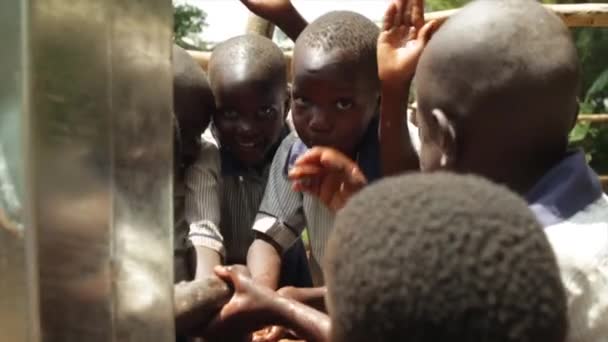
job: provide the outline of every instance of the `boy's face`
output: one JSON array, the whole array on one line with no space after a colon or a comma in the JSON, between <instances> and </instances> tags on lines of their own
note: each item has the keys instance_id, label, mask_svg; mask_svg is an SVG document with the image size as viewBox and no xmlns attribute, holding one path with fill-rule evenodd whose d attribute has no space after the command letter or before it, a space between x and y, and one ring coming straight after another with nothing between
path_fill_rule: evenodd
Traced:
<instances>
[{"instance_id":1,"label":"boy's face","mask_svg":"<svg viewBox=\"0 0 608 342\"><path fill-rule=\"evenodd\" d=\"M217 129L218 138L223 147L227 148L238 160L248 166L255 166L264 161L269 151L279 138L284 125L287 103L287 93L286 84L273 80L256 81L252 80L244 80L228 75L223 75L218 80L215 97L217 110L214 116L214 122Z\"/></svg>"},{"instance_id":2,"label":"boy's face","mask_svg":"<svg viewBox=\"0 0 608 342\"><path fill-rule=\"evenodd\" d=\"M327 52L319 49L302 46L296 48L293 61L293 72L292 111L293 121L299 136L307 146L319 145L333 147L345 153L350 154L354 153L357 144L367 128L377 109L379 89L377 80L371 79L361 71L361 65L347 60L342 52L337 50Z\"/></svg>"}]
</instances>

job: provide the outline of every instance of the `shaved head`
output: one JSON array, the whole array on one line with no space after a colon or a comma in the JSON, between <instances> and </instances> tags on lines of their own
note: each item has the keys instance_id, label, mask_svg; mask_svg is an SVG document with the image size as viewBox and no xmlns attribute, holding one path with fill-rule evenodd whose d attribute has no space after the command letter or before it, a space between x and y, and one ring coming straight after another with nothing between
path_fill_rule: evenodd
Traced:
<instances>
[{"instance_id":1,"label":"shaved head","mask_svg":"<svg viewBox=\"0 0 608 342\"><path fill-rule=\"evenodd\" d=\"M205 73L188 52L174 44L172 69L173 73L173 94L174 124L174 143L175 166L192 164L198 153L197 140L209 124L211 116L214 110L214 102L211 89Z\"/></svg>"},{"instance_id":2,"label":"shaved head","mask_svg":"<svg viewBox=\"0 0 608 342\"><path fill-rule=\"evenodd\" d=\"M234 83L245 82L270 82L284 88L287 83L286 68L286 62L283 54L277 45L267 38L256 34L247 34L229 39L219 44L213 51L209 64L209 76L213 91L216 93L220 88Z\"/></svg>"},{"instance_id":3,"label":"shaved head","mask_svg":"<svg viewBox=\"0 0 608 342\"><path fill-rule=\"evenodd\" d=\"M446 22L433 37L424 51L417 69L417 94L420 115L432 132L430 118L435 109L441 110L454 128L456 143L452 152L456 159L454 168L469 171L472 164L482 164L472 158L483 158L485 164L492 164L492 156L513 161L509 156L537 160L539 156L564 154L568 133L574 124L578 110L577 99L579 88L579 61L570 33L559 17L533 0L477 0L466 6Z\"/></svg>"}]
</instances>

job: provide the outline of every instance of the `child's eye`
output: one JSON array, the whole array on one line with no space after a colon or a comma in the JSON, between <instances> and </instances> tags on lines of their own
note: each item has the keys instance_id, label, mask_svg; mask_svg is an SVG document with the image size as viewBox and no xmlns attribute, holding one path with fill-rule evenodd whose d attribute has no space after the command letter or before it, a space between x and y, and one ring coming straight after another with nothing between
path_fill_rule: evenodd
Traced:
<instances>
[{"instance_id":1,"label":"child's eye","mask_svg":"<svg viewBox=\"0 0 608 342\"><path fill-rule=\"evenodd\" d=\"M336 107L340 110L347 110L353 107L353 102L349 100L345 99L341 99L336 102Z\"/></svg>"},{"instance_id":2,"label":"child's eye","mask_svg":"<svg viewBox=\"0 0 608 342\"><path fill-rule=\"evenodd\" d=\"M277 111L272 107L265 107L258 111L258 116L266 119L271 118L275 116Z\"/></svg>"},{"instance_id":3,"label":"child's eye","mask_svg":"<svg viewBox=\"0 0 608 342\"><path fill-rule=\"evenodd\" d=\"M309 101L308 99L301 97L295 97L294 99L294 103L298 106L308 106L310 102Z\"/></svg>"},{"instance_id":4,"label":"child's eye","mask_svg":"<svg viewBox=\"0 0 608 342\"><path fill-rule=\"evenodd\" d=\"M239 115L237 111L233 110L226 110L224 111L223 112L223 117L227 119L234 119L238 118Z\"/></svg>"}]
</instances>

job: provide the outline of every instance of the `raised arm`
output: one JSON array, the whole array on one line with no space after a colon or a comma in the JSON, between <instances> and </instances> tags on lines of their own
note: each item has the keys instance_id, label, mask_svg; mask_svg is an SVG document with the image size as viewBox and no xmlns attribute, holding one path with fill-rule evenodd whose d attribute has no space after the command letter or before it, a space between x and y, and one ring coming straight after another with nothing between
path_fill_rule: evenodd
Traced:
<instances>
[{"instance_id":1,"label":"raised arm","mask_svg":"<svg viewBox=\"0 0 608 342\"><path fill-rule=\"evenodd\" d=\"M379 37L377 49L379 76L382 83L380 133L381 154L382 166L384 177L420 168L417 155L411 143L409 132L407 128L407 104L411 82L413 78L417 63L424 47L430 38L435 22L424 23L423 0L393 0L385 13L382 31Z\"/></svg>"},{"instance_id":2,"label":"raised arm","mask_svg":"<svg viewBox=\"0 0 608 342\"><path fill-rule=\"evenodd\" d=\"M290 0L240 0L251 12L273 23L277 26L294 42L307 25L308 23L294 7Z\"/></svg>"}]
</instances>

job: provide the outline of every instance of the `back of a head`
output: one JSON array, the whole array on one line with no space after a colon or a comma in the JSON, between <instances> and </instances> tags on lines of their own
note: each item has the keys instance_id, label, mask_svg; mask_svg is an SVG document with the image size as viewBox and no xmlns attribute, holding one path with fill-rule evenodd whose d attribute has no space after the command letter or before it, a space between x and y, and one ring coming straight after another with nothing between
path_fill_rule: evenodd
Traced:
<instances>
[{"instance_id":1,"label":"back of a head","mask_svg":"<svg viewBox=\"0 0 608 342\"><path fill-rule=\"evenodd\" d=\"M579 88L579 65L576 49L570 33L559 17L534 0L478 0L470 3L448 20L434 35L422 55L417 71L417 90L419 111L424 114L438 107L454 120L461 138L467 140L468 145L484 143L489 146L495 143L508 142L507 148L536 153L558 148L565 149L568 133L575 121L578 108L577 99Z\"/></svg>"},{"instance_id":2,"label":"back of a head","mask_svg":"<svg viewBox=\"0 0 608 342\"><path fill-rule=\"evenodd\" d=\"M346 11L332 11L321 16L309 24L296 39L294 57L298 49L307 48L321 49L327 52L334 51L342 51L344 62L354 62L362 66L359 69L372 79L378 79L377 68L377 58L376 53L377 39L380 32L378 26L369 19L362 15L354 12Z\"/></svg>"},{"instance_id":3,"label":"back of a head","mask_svg":"<svg viewBox=\"0 0 608 342\"><path fill-rule=\"evenodd\" d=\"M189 54L189 53L177 45L173 45L173 103L174 119L175 123L174 128L174 144L175 166L183 162L190 164L197 152L196 141L200 136L208 125L215 106L210 86L204 71Z\"/></svg>"},{"instance_id":4,"label":"back of a head","mask_svg":"<svg viewBox=\"0 0 608 342\"><path fill-rule=\"evenodd\" d=\"M353 198L337 217L332 235L328 244L324 270L328 288L328 306L332 321L333 341L400 341L423 342L448 341L477 342L563 342L567 328L567 312L566 299L554 254L541 228L523 200L504 188L477 177L437 173L400 176L383 180L365 189Z\"/></svg>"},{"instance_id":5,"label":"back of a head","mask_svg":"<svg viewBox=\"0 0 608 342\"><path fill-rule=\"evenodd\" d=\"M205 123L203 126L206 126L210 119L214 105L211 91L207 77L202 69L190 55L187 51L176 45L173 45L173 83L174 111L178 121L190 121L190 119Z\"/></svg>"},{"instance_id":6,"label":"back of a head","mask_svg":"<svg viewBox=\"0 0 608 342\"><path fill-rule=\"evenodd\" d=\"M228 82L240 82L244 81L268 83L285 88L287 84L286 62L283 54L279 47L269 39L257 34L247 34L231 38L217 45L214 49L211 56L208 69L210 81L214 91L217 92L219 87Z\"/></svg>"}]
</instances>

